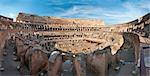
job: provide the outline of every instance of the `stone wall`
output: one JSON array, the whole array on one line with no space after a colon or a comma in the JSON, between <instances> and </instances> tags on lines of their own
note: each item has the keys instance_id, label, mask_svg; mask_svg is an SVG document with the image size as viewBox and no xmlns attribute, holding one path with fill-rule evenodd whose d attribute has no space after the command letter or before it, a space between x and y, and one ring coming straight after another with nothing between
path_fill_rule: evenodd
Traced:
<instances>
[{"instance_id":1,"label":"stone wall","mask_svg":"<svg viewBox=\"0 0 150 76\"><path fill-rule=\"evenodd\" d=\"M19 13L19 14L16 20L17 22L26 23L37 23L52 24L63 24L67 25L65 24L72 25L77 25L81 26L79 25L88 26L95 26L100 27L104 26L104 21L102 20L98 20L94 19L96 20L92 19L83 19L69 18L60 18L45 16L41 16L29 14L23 13Z\"/></svg>"},{"instance_id":2,"label":"stone wall","mask_svg":"<svg viewBox=\"0 0 150 76\"><path fill-rule=\"evenodd\" d=\"M150 36L150 29L149 31L150 27L150 13L147 14L140 18L130 22L121 24L118 24L110 27L111 31L116 32L133 32L139 34L139 35L147 37Z\"/></svg>"},{"instance_id":3,"label":"stone wall","mask_svg":"<svg viewBox=\"0 0 150 76\"><path fill-rule=\"evenodd\" d=\"M11 18L0 15L0 20L9 21L13 21L13 18Z\"/></svg>"},{"instance_id":4,"label":"stone wall","mask_svg":"<svg viewBox=\"0 0 150 76\"><path fill-rule=\"evenodd\" d=\"M130 22L126 23L119 24L112 26L107 26L109 27L104 26L104 22L101 20L97 20L81 19L65 18L60 18L44 16L33 15L31 14L19 13L18 17L17 18L17 22L3 21L1 19L0 24L1 28L6 29L11 27L19 29L37 30L40 31L66 31L81 32L81 31L85 32L89 31L90 32L99 31L104 32L102 31L117 32L131 32L136 33L140 35L145 37L149 37L150 35L150 13L147 14L140 18ZM5 27L6 26L8 27Z\"/></svg>"}]
</instances>

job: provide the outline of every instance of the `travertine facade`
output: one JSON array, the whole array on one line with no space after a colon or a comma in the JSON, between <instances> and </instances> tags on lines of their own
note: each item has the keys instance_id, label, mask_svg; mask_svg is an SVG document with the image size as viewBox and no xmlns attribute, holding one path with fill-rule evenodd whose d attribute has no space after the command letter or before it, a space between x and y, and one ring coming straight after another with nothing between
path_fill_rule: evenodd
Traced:
<instances>
[{"instance_id":1,"label":"travertine facade","mask_svg":"<svg viewBox=\"0 0 150 76\"><path fill-rule=\"evenodd\" d=\"M131 56L132 57L127 57L128 59L132 58L135 64L138 64L138 60L140 56L140 42L148 44L150 44L150 29L149 31L150 25L150 14L148 14L134 21L128 23L120 24L112 26L105 26L103 21L101 20L76 19L70 18L59 18L43 16L34 15L22 13L19 13L19 14L15 22L5 19L0 19L0 25L1 31L2 29L4 33L8 33L8 36L12 36L13 38L11 39L16 40L17 45L15 46L19 48L20 48L20 43L23 47L25 46L26 48L22 48L17 52L21 51L23 52L20 52L21 59L22 57L21 61L26 57L26 59L31 56L33 62L37 60L38 61L32 64L33 65L39 63L39 66L43 61L53 62L55 65L54 60L58 61L57 60L56 56L55 55L53 59L53 55L58 54L57 56L61 56L60 59L62 58L62 61L63 64L65 59L70 60L70 58L74 65L75 64L74 62L79 61L79 63L75 66L79 67L76 71L80 71L80 67L84 68L79 65L84 65L89 67L91 65L85 65L88 64L92 64L94 71L96 70L104 73L108 70L109 64L114 64L118 63L119 60L117 60L118 55L121 56L130 56L128 55L130 52ZM81 70L81 74L86 72L86 68L84 67L85 71ZM84 64L80 63L80 61L84 61L84 59L86 64ZM82 54L86 55L85 57L79 56ZM47 59L47 55L51 55L49 59ZM123 50L122 54L118 53ZM125 60L124 57L119 58ZM27 46L29 46L29 49L27 50ZM125 55L124 51L128 53L126 54ZM78 75L81 76L87 76L85 75ZM129 50L129 53L125 51ZM42 60L40 64L39 60ZM3 69L0 66L0 70ZM52 68L51 66L47 68ZM55 63L59 65L58 63L57 62ZM54 75L49 75L52 76L56 76ZM26 54L30 54L28 55L26 56ZM35 68L33 68L34 72ZM102 76L106 76L108 75L104 75ZM3 40L2 45L4 42ZM33 51L36 50L38 51ZM43 57L45 58L40 58ZM23 62L25 61L24 59ZM30 65L29 68L31 67ZM117 73L119 72L118 70ZM97 75L100 76L102 75Z\"/></svg>"},{"instance_id":2,"label":"travertine facade","mask_svg":"<svg viewBox=\"0 0 150 76\"><path fill-rule=\"evenodd\" d=\"M118 32L133 32L145 37L146 37L150 36L150 13L149 13L144 16L140 18L130 22L122 24L115 25L111 27L110 26L111 31Z\"/></svg>"},{"instance_id":3,"label":"travertine facade","mask_svg":"<svg viewBox=\"0 0 150 76\"><path fill-rule=\"evenodd\" d=\"M18 18L17 16L16 22L11 22L1 21L2 25L7 25L6 29L7 28L16 29L16 30L23 31L22 29L27 30L25 31L29 32L29 30L37 31L31 34L38 34L41 36L45 35L44 36L45 40L52 40L58 42L57 48L62 49L60 50L68 51L70 50L76 52L81 52L85 50L88 52L89 51L93 51L99 48L100 49L101 49L110 45L113 46L115 45L115 48L117 50L121 47L123 40L116 42L112 44L111 41L112 38L114 41L116 40L120 38L115 37L116 36L119 36L117 37L121 36L111 32L134 32L139 34L140 35L144 33L143 37L144 36L149 36L150 31L149 30L150 18L150 14L148 14L134 21L132 21L128 23L120 24L112 26L104 26L104 22L101 20L94 20L82 19L64 18L59 18L43 16L34 15L22 13L19 13ZM83 46L82 49L76 47ZM89 46L85 46L86 43ZM102 44L102 45L96 45L98 44ZM120 37L121 40L123 38L121 37ZM120 43L116 45L115 44L117 43ZM69 46L70 47L65 47L65 46ZM67 41L68 43L65 42ZM107 43L105 44L102 43ZM81 43L78 43L79 42Z\"/></svg>"},{"instance_id":4,"label":"travertine facade","mask_svg":"<svg viewBox=\"0 0 150 76\"><path fill-rule=\"evenodd\" d=\"M11 21L13 21L13 18L11 18L0 15L0 20Z\"/></svg>"},{"instance_id":5,"label":"travertine facade","mask_svg":"<svg viewBox=\"0 0 150 76\"><path fill-rule=\"evenodd\" d=\"M13 19L8 17L2 16L0 14L0 28L1 30L11 28L14 28L12 27L11 27L11 23L13 23Z\"/></svg>"},{"instance_id":6,"label":"travertine facade","mask_svg":"<svg viewBox=\"0 0 150 76\"><path fill-rule=\"evenodd\" d=\"M88 19L82 19L68 18L60 18L45 16L41 16L29 14L21 13L20 12L16 20L17 22L26 23L35 23L50 24L59 24L63 25L61 24L66 25L71 25L69 26L74 25L78 25L81 26L79 25L85 26L96 27L100 27L104 26L104 21L100 20Z\"/></svg>"}]
</instances>

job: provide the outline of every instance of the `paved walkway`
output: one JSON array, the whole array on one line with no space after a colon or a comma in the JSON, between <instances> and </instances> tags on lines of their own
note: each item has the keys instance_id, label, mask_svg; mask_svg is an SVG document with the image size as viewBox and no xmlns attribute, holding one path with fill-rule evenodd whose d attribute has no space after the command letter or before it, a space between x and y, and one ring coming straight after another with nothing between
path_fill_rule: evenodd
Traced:
<instances>
[{"instance_id":1,"label":"paved walkway","mask_svg":"<svg viewBox=\"0 0 150 76\"><path fill-rule=\"evenodd\" d=\"M13 61L13 56L14 58L13 51L14 50L13 47L12 48L10 44L9 47L6 48L7 54L8 55L2 58L4 58L4 62L3 65L5 69L3 72L0 72L0 76L20 76L18 71L16 67L17 67L17 62Z\"/></svg>"}]
</instances>

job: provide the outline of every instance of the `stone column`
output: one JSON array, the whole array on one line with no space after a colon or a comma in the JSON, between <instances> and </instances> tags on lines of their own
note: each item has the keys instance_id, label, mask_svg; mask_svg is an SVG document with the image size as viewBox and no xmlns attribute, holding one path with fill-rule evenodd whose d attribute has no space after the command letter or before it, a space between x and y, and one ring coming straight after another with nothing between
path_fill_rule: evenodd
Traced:
<instances>
[{"instance_id":1,"label":"stone column","mask_svg":"<svg viewBox=\"0 0 150 76\"><path fill-rule=\"evenodd\" d=\"M79 55L80 56L75 56L77 57L73 58L73 63L76 75L77 76L86 76L86 64L85 59L83 54L83 56Z\"/></svg>"},{"instance_id":2,"label":"stone column","mask_svg":"<svg viewBox=\"0 0 150 76\"><path fill-rule=\"evenodd\" d=\"M61 74L63 62L62 60L62 56L60 55L58 55L55 60L54 62L49 61L48 64L48 76L60 76Z\"/></svg>"}]
</instances>

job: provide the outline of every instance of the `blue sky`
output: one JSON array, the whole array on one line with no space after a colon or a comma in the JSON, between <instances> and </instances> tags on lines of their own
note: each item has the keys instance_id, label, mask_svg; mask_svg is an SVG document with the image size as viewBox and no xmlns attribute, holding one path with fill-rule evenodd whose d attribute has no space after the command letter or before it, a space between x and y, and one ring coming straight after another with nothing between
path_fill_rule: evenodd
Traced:
<instances>
[{"instance_id":1,"label":"blue sky","mask_svg":"<svg viewBox=\"0 0 150 76\"><path fill-rule=\"evenodd\" d=\"M43 16L52 16L70 18L85 18L100 19L104 20L106 24L116 24L130 21L140 17L150 12L150 0L0 0L0 14L6 16L14 18L16 18L16 17L19 12L23 12L28 13L35 14Z\"/></svg>"}]
</instances>

